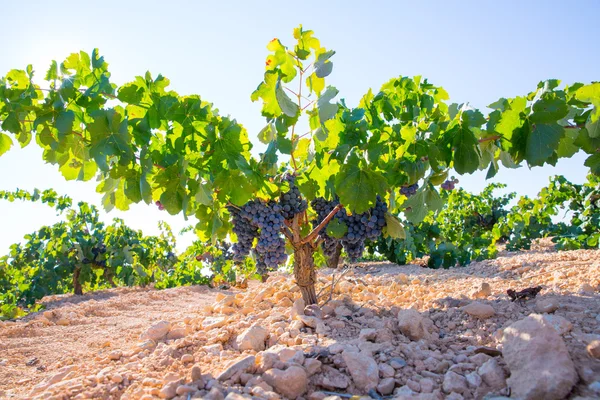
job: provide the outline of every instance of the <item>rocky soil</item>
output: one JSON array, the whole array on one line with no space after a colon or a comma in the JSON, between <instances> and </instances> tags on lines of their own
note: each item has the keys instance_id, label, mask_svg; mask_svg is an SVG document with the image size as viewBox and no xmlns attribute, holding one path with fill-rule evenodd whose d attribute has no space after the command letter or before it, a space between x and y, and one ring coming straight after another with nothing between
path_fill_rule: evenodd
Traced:
<instances>
[{"instance_id":1,"label":"rocky soil","mask_svg":"<svg viewBox=\"0 0 600 400\"><path fill-rule=\"evenodd\" d=\"M582 250L557 253L542 245L528 252L502 253L499 258L448 270L429 270L416 265L400 266L373 262L345 271L320 270L318 290L322 290L321 307L305 306L290 276L275 273L265 284L254 283L246 290L217 291L203 287L187 287L158 291L150 289L117 289L80 296L55 296L45 299L46 310L18 321L0 323L0 399L187 399L191 398L220 399L339 399L358 395L366 398L427 399L571 399L600 399L600 251ZM512 302L506 290L542 286L536 298ZM329 291L335 281L333 296Z\"/></svg>"}]
</instances>

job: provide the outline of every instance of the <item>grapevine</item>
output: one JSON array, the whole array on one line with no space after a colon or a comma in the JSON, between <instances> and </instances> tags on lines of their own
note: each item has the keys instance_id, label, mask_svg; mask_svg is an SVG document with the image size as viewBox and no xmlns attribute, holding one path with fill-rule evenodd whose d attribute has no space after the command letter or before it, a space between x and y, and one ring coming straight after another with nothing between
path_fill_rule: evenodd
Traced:
<instances>
[{"instance_id":1,"label":"grapevine","mask_svg":"<svg viewBox=\"0 0 600 400\"><path fill-rule=\"evenodd\" d=\"M333 69L335 51L324 48L313 32L300 26L293 31L294 43L289 47L277 38L269 42L264 75L250 99L261 103L266 125L257 135L266 148L257 159L251 154L252 144L244 127L234 119L219 115L215 107L197 95L181 95L168 89L169 81L164 76L147 73L121 85L112 82L107 63L98 51L73 53L61 63L54 61L39 83L32 66L9 71L0 81L0 156L18 142L22 147L34 144L43 148L44 160L55 165L66 180L97 180L105 209L127 210L132 203L153 204L171 214L195 219L199 240L214 242L225 239L236 226L242 241L236 249L238 260L249 251L251 231L229 206L241 208L251 202L260 208L259 223L248 221L258 232L258 242L253 244L262 264L271 269L285 261L284 240L293 253L295 277L306 303L316 303L314 254L325 227L339 211L341 216L328 228L343 232L341 241L351 259L361 255L366 238L380 232L381 210L377 199L386 204L384 234L399 240L407 233L397 218L401 214L410 224L418 224L431 213L442 209L445 199L438 189L451 170L460 175L487 169L487 178L495 176L501 165L512 169L521 164L540 166L570 157L580 150L588 154L585 164L595 176L600 174L600 83L565 85L554 79L540 82L532 92L516 98L503 98L491 104L489 115L463 104L448 104L449 93L419 76L393 78L376 91L369 90L354 108L337 99L338 90L326 82ZM339 198L340 204L315 227L307 227L315 213L306 207L316 197ZM308 126L308 132L299 132L300 126Z\"/></svg>"}]
</instances>

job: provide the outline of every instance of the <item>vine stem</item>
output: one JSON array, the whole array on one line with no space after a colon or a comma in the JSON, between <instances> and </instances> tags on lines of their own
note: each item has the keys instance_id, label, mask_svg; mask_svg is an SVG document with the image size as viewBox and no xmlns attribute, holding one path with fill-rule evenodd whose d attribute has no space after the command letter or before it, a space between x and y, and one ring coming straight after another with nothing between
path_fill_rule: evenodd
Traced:
<instances>
[{"instance_id":1,"label":"vine stem","mask_svg":"<svg viewBox=\"0 0 600 400\"><path fill-rule=\"evenodd\" d=\"M320 232L335 215L337 212L343 208L343 205L339 204L323 219L320 224L311 231L306 237L301 240L300 244L305 244L311 241L317 237Z\"/></svg>"}]
</instances>

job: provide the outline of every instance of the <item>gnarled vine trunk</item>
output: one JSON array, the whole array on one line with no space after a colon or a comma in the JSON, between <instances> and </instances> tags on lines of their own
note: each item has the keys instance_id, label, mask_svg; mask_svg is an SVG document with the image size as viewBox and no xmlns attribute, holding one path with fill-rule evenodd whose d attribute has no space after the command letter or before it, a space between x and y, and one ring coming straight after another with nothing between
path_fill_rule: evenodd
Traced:
<instances>
[{"instance_id":1,"label":"gnarled vine trunk","mask_svg":"<svg viewBox=\"0 0 600 400\"><path fill-rule=\"evenodd\" d=\"M73 280L74 294L77 295L83 295L82 286L79 280L80 273L81 271L79 267L75 267L75 269L73 273Z\"/></svg>"},{"instance_id":2,"label":"gnarled vine trunk","mask_svg":"<svg viewBox=\"0 0 600 400\"><path fill-rule=\"evenodd\" d=\"M342 246L339 242L336 246L335 252L332 256L327 258L327 265L328 267L333 269L337 269L339 265L340 255L341 257Z\"/></svg>"},{"instance_id":3,"label":"gnarled vine trunk","mask_svg":"<svg viewBox=\"0 0 600 400\"><path fill-rule=\"evenodd\" d=\"M306 305L317 304L317 297L315 289L316 277L313 254L314 254L314 249L310 243L297 245L299 246L295 248L294 257L294 274L296 283L300 288L301 293Z\"/></svg>"}]
</instances>

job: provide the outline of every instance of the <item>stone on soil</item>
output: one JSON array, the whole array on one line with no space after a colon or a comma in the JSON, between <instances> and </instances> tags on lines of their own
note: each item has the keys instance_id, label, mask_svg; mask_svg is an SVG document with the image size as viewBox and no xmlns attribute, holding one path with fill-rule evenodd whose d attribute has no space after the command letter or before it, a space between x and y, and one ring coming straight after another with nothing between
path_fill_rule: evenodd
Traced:
<instances>
[{"instance_id":1,"label":"stone on soil","mask_svg":"<svg viewBox=\"0 0 600 400\"><path fill-rule=\"evenodd\" d=\"M260 326L255 326L247 329L238 336L236 340L237 348L241 351L248 350L261 351L265 349L265 342L269 334L269 332L264 328Z\"/></svg>"},{"instance_id":2,"label":"stone on soil","mask_svg":"<svg viewBox=\"0 0 600 400\"><path fill-rule=\"evenodd\" d=\"M279 393L288 398L293 399L300 397L307 391L308 385L308 377L304 369L294 365L285 370L277 369L271 369L267 371L262 375L263 379Z\"/></svg>"},{"instance_id":3,"label":"stone on soil","mask_svg":"<svg viewBox=\"0 0 600 400\"><path fill-rule=\"evenodd\" d=\"M507 364L510 371L510 376L507 381L513 396L525 399L537 399L560 400L569 394L578 380L578 376L565 344L557 332L544 317L538 314L534 314L514 323L505 329L502 340L503 344L503 357Z\"/></svg>"},{"instance_id":4,"label":"stone on soil","mask_svg":"<svg viewBox=\"0 0 600 400\"><path fill-rule=\"evenodd\" d=\"M147 329L140 337L141 340L151 340L158 341L164 338L168 333L171 327L171 323L168 321L161 321L154 324Z\"/></svg>"},{"instance_id":5,"label":"stone on soil","mask_svg":"<svg viewBox=\"0 0 600 400\"><path fill-rule=\"evenodd\" d=\"M478 302L473 302L461 308L463 311L472 316L481 319L486 319L491 317L495 314L495 310L492 306Z\"/></svg>"},{"instance_id":6,"label":"stone on soil","mask_svg":"<svg viewBox=\"0 0 600 400\"><path fill-rule=\"evenodd\" d=\"M377 363L373 358L361 353L346 350L342 354L343 359L351 376L353 381L358 389L366 392L377 387L379 380L379 371Z\"/></svg>"},{"instance_id":7,"label":"stone on soil","mask_svg":"<svg viewBox=\"0 0 600 400\"><path fill-rule=\"evenodd\" d=\"M411 340L417 341L423 339L427 339L429 336L428 328L426 326L425 318L417 311L413 309L407 309L399 311L398 315L398 323L400 331Z\"/></svg>"}]
</instances>

